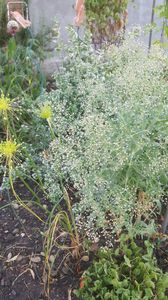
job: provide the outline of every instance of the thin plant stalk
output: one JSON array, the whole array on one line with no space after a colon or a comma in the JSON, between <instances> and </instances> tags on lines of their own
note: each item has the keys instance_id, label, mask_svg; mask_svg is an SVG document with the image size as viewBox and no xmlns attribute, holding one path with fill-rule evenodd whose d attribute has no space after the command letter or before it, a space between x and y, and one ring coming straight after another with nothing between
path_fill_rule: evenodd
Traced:
<instances>
[{"instance_id":1,"label":"thin plant stalk","mask_svg":"<svg viewBox=\"0 0 168 300\"><path fill-rule=\"evenodd\" d=\"M37 200L40 204L41 203L40 199L37 195L25 181L18 171L15 167L14 164L12 164L13 168L20 179L27 188L33 195Z\"/></svg>"},{"instance_id":2,"label":"thin plant stalk","mask_svg":"<svg viewBox=\"0 0 168 300\"><path fill-rule=\"evenodd\" d=\"M51 132L51 136L54 140L55 139L55 135L52 127L50 119L48 117L47 121Z\"/></svg>"},{"instance_id":3,"label":"thin plant stalk","mask_svg":"<svg viewBox=\"0 0 168 300\"><path fill-rule=\"evenodd\" d=\"M10 158L8 162L9 174L9 180L12 190L13 193L17 201L25 208L37 218L42 222L45 223L41 218L26 205L21 199L16 192L13 185L12 174L11 175L12 171L12 163Z\"/></svg>"}]
</instances>

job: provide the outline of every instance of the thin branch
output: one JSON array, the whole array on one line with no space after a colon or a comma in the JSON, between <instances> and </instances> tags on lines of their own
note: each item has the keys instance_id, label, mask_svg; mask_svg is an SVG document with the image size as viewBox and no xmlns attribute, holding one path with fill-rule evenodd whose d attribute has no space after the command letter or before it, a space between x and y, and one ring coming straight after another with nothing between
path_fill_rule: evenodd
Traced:
<instances>
[{"instance_id":1,"label":"thin branch","mask_svg":"<svg viewBox=\"0 0 168 300\"><path fill-rule=\"evenodd\" d=\"M162 27L161 36L160 40L163 45L164 41L164 36L166 21L164 16L163 20L163 24ZM166 6L166 0L164 1L164 5Z\"/></svg>"},{"instance_id":2,"label":"thin branch","mask_svg":"<svg viewBox=\"0 0 168 300\"><path fill-rule=\"evenodd\" d=\"M156 4L156 0L153 0L152 12L151 19L151 26L153 24L154 20L154 15L155 11L154 11ZM152 35L153 31L151 28L149 36L149 47L148 47L150 51L152 42Z\"/></svg>"}]
</instances>

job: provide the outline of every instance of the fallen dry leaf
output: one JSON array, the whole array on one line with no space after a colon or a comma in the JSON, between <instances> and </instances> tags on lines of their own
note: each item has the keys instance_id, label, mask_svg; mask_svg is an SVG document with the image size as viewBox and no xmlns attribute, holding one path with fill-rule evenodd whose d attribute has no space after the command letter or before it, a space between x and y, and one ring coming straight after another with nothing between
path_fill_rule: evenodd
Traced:
<instances>
[{"instance_id":1,"label":"fallen dry leaf","mask_svg":"<svg viewBox=\"0 0 168 300\"><path fill-rule=\"evenodd\" d=\"M38 255L37 257L33 257L31 258L31 262L37 263L41 262L41 259Z\"/></svg>"},{"instance_id":2,"label":"fallen dry leaf","mask_svg":"<svg viewBox=\"0 0 168 300\"><path fill-rule=\"evenodd\" d=\"M28 270L29 270L31 274L33 279L35 279L35 274L33 270L29 268Z\"/></svg>"},{"instance_id":3,"label":"fallen dry leaf","mask_svg":"<svg viewBox=\"0 0 168 300\"><path fill-rule=\"evenodd\" d=\"M11 258L6 260L7 263L11 262L16 261L16 260L20 253L15 256Z\"/></svg>"},{"instance_id":4,"label":"fallen dry leaf","mask_svg":"<svg viewBox=\"0 0 168 300\"><path fill-rule=\"evenodd\" d=\"M10 253L12 252L8 253L7 258L8 260L12 258L12 253Z\"/></svg>"},{"instance_id":5,"label":"fallen dry leaf","mask_svg":"<svg viewBox=\"0 0 168 300\"><path fill-rule=\"evenodd\" d=\"M51 263L54 263L55 259L55 256L54 255L50 255L49 260Z\"/></svg>"},{"instance_id":6,"label":"fallen dry leaf","mask_svg":"<svg viewBox=\"0 0 168 300\"><path fill-rule=\"evenodd\" d=\"M89 261L89 256L83 256L81 259L82 261L87 262Z\"/></svg>"},{"instance_id":7,"label":"fallen dry leaf","mask_svg":"<svg viewBox=\"0 0 168 300\"><path fill-rule=\"evenodd\" d=\"M85 278L81 278L80 281L80 289L84 288L84 283L87 279L87 277L83 277Z\"/></svg>"}]
</instances>

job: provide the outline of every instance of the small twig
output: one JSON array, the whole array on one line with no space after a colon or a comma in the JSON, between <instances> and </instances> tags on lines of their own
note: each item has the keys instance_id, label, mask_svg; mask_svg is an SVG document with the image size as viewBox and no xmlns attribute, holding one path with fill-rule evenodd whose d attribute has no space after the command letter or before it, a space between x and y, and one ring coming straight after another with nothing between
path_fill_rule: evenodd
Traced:
<instances>
[{"instance_id":1,"label":"small twig","mask_svg":"<svg viewBox=\"0 0 168 300\"><path fill-rule=\"evenodd\" d=\"M72 288L68 288L68 300L69 300L73 299L71 297Z\"/></svg>"},{"instance_id":2,"label":"small twig","mask_svg":"<svg viewBox=\"0 0 168 300\"><path fill-rule=\"evenodd\" d=\"M162 226L162 233L165 234L168 224L168 208L167 206L166 212L164 216L164 220Z\"/></svg>"},{"instance_id":3,"label":"small twig","mask_svg":"<svg viewBox=\"0 0 168 300\"><path fill-rule=\"evenodd\" d=\"M21 249L19 248L24 249L33 249L33 247L29 247L20 245L16 245L15 248L17 249ZM13 247L12 245L11 249Z\"/></svg>"},{"instance_id":4,"label":"small twig","mask_svg":"<svg viewBox=\"0 0 168 300\"><path fill-rule=\"evenodd\" d=\"M165 25L165 20L163 18L163 23L162 27L161 36L160 40L163 45L164 42L164 33L165 29L164 31Z\"/></svg>"},{"instance_id":5,"label":"small twig","mask_svg":"<svg viewBox=\"0 0 168 300\"><path fill-rule=\"evenodd\" d=\"M17 278L16 277L12 284L12 287L19 278L20 277L25 273L28 271L30 272L34 280L35 278L35 277L34 273L32 269L29 268L27 269L20 274L19 274Z\"/></svg>"}]
</instances>

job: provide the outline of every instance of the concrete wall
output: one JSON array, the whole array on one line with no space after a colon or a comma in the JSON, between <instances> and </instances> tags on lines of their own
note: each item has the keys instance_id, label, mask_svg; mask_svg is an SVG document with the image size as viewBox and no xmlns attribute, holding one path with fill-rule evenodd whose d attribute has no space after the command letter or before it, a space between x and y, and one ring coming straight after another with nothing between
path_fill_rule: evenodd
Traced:
<instances>
[{"instance_id":1,"label":"concrete wall","mask_svg":"<svg viewBox=\"0 0 168 300\"><path fill-rule=\"evenodd\" d=\"M60 25L61 36L64 41L68 41L68 35L65 28L68 24L73 24L73 20L75 13L74 8L73 10L72 5L76 3L76 0L30 0L30 16L32 23L33 28L35 33L39 32L40 29L43 23L51 26L53 18L56 17ZM135 0L136 9L130 1L128 8L128 28L133 24L135 25L139 24L143 26L150 23L151 19L151 13L153 0ZM163 0L156 0L156 5L163 4ZM162 21L155 16L155 20L158 24ZM146 37L146 42L149 37ZM156 34L153 35L156 37Z\"/></svg>"},{"instance_id":2,"label":"concrete wall","mask_svg":"<svg viewBox=\"0 0 168 300\"><path fill-rule=\"evenodd\" d=\"M76 3L76 0L30 0L30 16L32 24L33 29L35 33L38 33L43 25L44 24L52 26L52 21L55 16L60 26L61 39L66 43L68 40L68 34L65 27L69 24L73 24L73 20L75 15L75 11L71 6ZM135 0L136 7L135 9L130 1L128 8L128 22L127 27L129 31L130 26L135 25L141 25L142 27L151 22L152 4L154 0ZM46 76L48 76L58 69L57 67L62 59L57 52L53 57L45 61L43 67ZM148 45L149 39L149 34L143 39ZM156 5L159 5L163 3L163 0L156 0ZM160 38L161 35L153 33L153 38ZM162 21L155 16L155 20L158 24Z\"/></svg>"},{"instance_id":3,"label":"concrete wall","mask_svg":"<svg viewBox=\"0 0 168 300\"><path fill-rule=\"evenodd\" d=\"M52 24L53 19L55 16L60 25L61 36L64 41L67 41L68 37L65 27L69 24L72 24L75 12L72 6L77 1L73 0L31 0L30 3L29 7L30 13L30 17L32 22L32 26L34 30L35 33L39 32L39 31L42 26L42 24L45 24L51 26Z\"/></svg>"},{"instance_id":4,"label":"concrete wall","mask_svg":"<svg viewBox=\"0 0 168 300\"><path fill-rule=\"evenodd\" d=\"M135 0L134 5L135 3L135 8L131 1L128 6L128 22L127 26L128 30L132 25L141 25L142 28L151 22L151 18L152 10L153 0ZM154 18L154 22L156 22L159 27L160 25L161 27L162 21L155 13ZM160 37L160 32L156 33L157 32L153 32L153 36L152 34L153 39L159 39ZM156 6L161 5L163 4L163 0L156 0ZM144 39L144 40L147 44L149 40L149 35L147 35Z\"/></svg>"}]
</instances>

